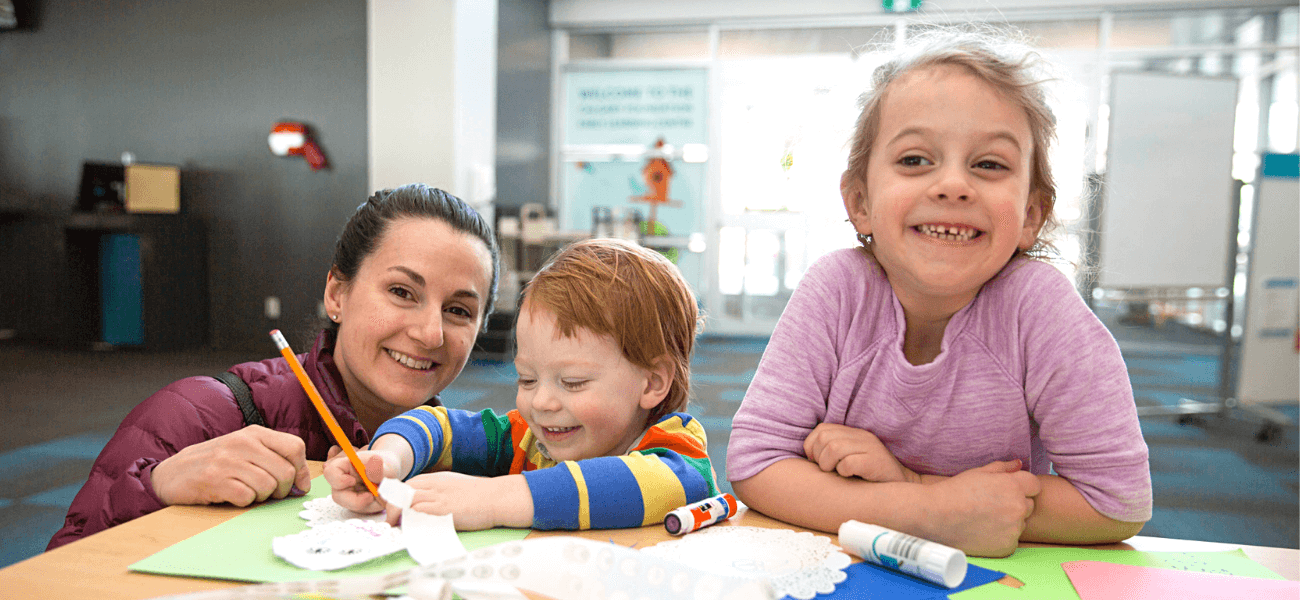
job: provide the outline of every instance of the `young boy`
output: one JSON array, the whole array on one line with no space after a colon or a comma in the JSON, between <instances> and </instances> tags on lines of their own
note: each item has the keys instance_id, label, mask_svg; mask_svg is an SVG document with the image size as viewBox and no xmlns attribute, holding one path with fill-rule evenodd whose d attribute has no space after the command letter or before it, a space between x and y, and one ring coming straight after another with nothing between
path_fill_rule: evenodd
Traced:
<instances>
[{"instance_id":1,"label":"young boy","mask_svg":"<svg viewBox=\"0 0 1300 600\"><path fill-rule=\"evenodd\" d=\"M696 300L676 267L656 252L616 239L578 241L563 250L527 284L516 327L517 409L498 417L491 409L477 413L440 407L420 407L382 424L367 451L360 452L370 478L404 477L417 491L411 508L431 514L453 514L457 530L475 530L499 526L544 529L624 528L659 523L670 510L718 494L702 425L683 412L689 397L689 366L698 323ZM324 466L336 503L358 512L377 512L384 507L366 490L346 456L336 455ZM396 523L395 509L387 517Z\"/></svg>"}]
</instances>

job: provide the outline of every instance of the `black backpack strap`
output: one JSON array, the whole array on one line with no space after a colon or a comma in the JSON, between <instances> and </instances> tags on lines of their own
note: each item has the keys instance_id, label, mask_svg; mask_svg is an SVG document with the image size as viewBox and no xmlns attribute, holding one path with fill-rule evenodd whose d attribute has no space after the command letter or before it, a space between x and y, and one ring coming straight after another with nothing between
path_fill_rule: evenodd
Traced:
<instances>
[{"instance_id":1,"label":"black backpack strap","mask_svg":"<svg viewBox=\"0 0 1300 600\"><path fill-rule=\"evenodd\" d=\"M245 425L258 425L266 427L266 423L261 413L253 401L251 390L245 381L234 373L228 371L212 376L230 388L243 414Z\"/></svg>"}]
</instances>

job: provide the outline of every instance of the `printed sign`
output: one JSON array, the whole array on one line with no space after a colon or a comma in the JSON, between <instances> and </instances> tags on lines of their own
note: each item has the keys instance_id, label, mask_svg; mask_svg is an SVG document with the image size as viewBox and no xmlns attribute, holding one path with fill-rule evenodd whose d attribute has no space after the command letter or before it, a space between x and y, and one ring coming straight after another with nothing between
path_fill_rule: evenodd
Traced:
<instances>
[{"instance_id":1,"label":"printed sign","mask_svg":"<svg viewBox=\"0 0 1300 600\"><path fill-rule=\"evenodd\" d=\"M567 105L565 145L641 144L650 147L660 138L676 147L689 143L706 143L706 73L702 70L689 70L652 70L587 72L581 71L566 73L565 80Z\"/></svg>"}]
</instances>

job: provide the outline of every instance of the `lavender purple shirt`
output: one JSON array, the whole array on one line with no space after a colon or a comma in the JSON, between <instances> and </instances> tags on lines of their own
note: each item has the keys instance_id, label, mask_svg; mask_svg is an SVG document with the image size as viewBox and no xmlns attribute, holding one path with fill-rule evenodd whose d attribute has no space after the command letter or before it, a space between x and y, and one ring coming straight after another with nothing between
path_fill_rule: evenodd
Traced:
<instances>
[{"instance_id":1,"label":"lavender purple shirt","mask_svg":"<svg viewBox=\"0 0 1300 600\"><path fill-rule=\"evenodd\" d=\"M812 265L784 310L734 421L727 454L727 474L731 481L748 479L779 460L804 456L802 442L819 422L842 424L872 431L906 467L923 474L952 475L998 460L1020 459L1035 474L1054 472L1071 482L1098 512L1123 522L1149 521L1152 501L1147 447L1141 433L1127 371L1116 342L1062 273L1045 262L1016 258L982 288L976 298L950 318L937 359L922 366L908 363L902 352L905 326L903 310L879 265L859 248L832 252Z\"/></svg>"}]
</instances>

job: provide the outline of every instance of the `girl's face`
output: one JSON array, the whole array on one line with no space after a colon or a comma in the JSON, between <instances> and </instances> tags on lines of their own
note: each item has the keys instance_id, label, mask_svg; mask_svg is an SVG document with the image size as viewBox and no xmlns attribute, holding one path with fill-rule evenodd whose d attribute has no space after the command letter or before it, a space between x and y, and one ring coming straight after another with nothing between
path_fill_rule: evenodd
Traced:
<instances>
[{"instance_id":1,"label":"girl's face","mask_svg":"<svg viewBox=\"0 0 1300 600\"><path fill-rule=\"evenodd\" d=\"M666 366L644 369L628 361L612 337L595 335L585 328L577 328L571 338L562 336L551 311L525 301L516 326L517 346L515 364L518 374L517 409L552 458L559 461L623 455L646 430L649 411L663 401L671 382Z\"/></svg>"},{"instance_id":2,"label":"girl's face","mask_svg":"<svg viewBox=\"0 0 1300 600\"><path fill-rule=\"evenodd\" d=\"M847 172L841 182L848 215L859 233L873 236L873 251L905 308L922 307L954 312L972 301L979 289L1006 264L1017 247L1026 249L1033 245L1042 219L1039 202L1030 202L1030 161L1034 149L1028 119L1023 109L1003 97L996 89L964 68L944 65L915 70L891 83L882 100L878 135L872 144L864 188Z\"/></svg>"},{"instance_id":3,"label":"girl's face","mask_svg":"<svg viewBox=\"0 0 1300 600\"><path fill-rule=\"evenodd\" d=\"M374 251L362 261L352 282L342 282L331 271L326 284L325 303L329 315L338 315L340 325L333 355L353 406L361 416L391 414L421 405L453 381L466 363L481 324L486 300L490 293L491 257L487 246L476 237L457 231L439 219L410 217L392 221Z\"/></svg>"}]
</instances>

